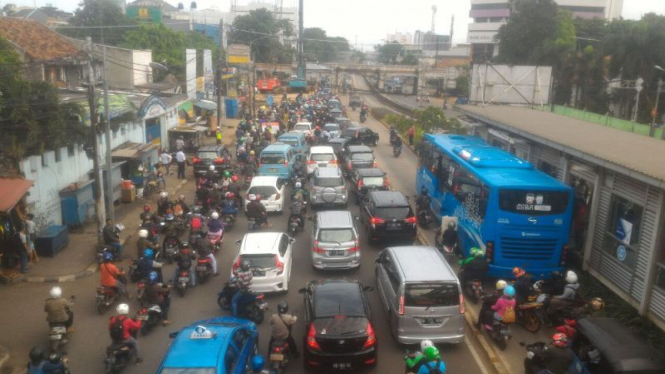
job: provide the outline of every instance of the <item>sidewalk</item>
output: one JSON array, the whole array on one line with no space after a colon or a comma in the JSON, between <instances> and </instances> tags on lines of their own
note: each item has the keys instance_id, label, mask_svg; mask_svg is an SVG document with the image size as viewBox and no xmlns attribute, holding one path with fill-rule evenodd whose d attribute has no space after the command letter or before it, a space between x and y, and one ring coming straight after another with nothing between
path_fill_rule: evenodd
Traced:
<instances>
[{"instance_id":1,"label":"sidewalk","mask_svg":"<svg viewBox=\"0 0 665 374\"><path fill-rule=\"evenodd\" d=\"M0 283L11 284L21 282L46 283L54 283L70 281L94 274L98 268L95 256L95 249L97 242L97 224L93 222L85 226L82 233L69 232L69 242L66 247L51 258L47 257L40 257L40 261L32 266L27 274L21 274L15 269L3 269L0 273ZM138 197L133 203L121 203L115 206L115 222L123 224L126 229L120 234L125 258L131 257L135 251L134 243L137 238L137 230L141 223L139 217L144 204L149 203L155 211L158 194L154 194L146 200ZM182 180L177 179L174 164L172 168L173 174L166 176L166 190L172 198L182 191L188 181L193 181L191 169L187 168L186 175L188 179ZM228 119L222 129L223 141L227 146L234 143L235 131L239 120ZM205 137L204 145L215 144L215 137Z\"/></svg>"}]
</instances>

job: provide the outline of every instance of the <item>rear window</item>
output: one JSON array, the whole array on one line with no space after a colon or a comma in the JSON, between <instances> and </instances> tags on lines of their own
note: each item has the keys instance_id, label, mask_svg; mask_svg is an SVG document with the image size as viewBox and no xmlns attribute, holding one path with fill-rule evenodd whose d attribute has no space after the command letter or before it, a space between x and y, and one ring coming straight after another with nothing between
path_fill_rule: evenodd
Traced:
<instances>
[{"instance_id":1,"label":"rear window","mask_svg":"<svg viewBox=\"0 0 665 374\"><path fill-rule=\"evenodd\" d=\"M294 128L295 130L300 131L309 131L311 129L310 126L311 125L295 125Z\"/></svg>"},{"instance_id":2,"label":"rear window","mask_svg":"<svg viewBox=\"0 0 665 374\"><path fill-rule=\"evenodd\" d=\"M499 205L501 210L514 213L529 215L551 215L564 213L568 206L570 193L565 191L549 191L527 190L509 190L503 189L499 191Z\"/></svg>"},{"instance_id":3,"label":"rear window","mask_svg":"<svg viewBox=\"0 0 665 374\"><path fill-rule=\"evenodd\" d=\"M343 135L345 137L349 137L347 138L355 137L358 130L356 129L354 129L344 130Z\"/></svg>"},{"instance_id":4,"label":"rear window","mask_svg":"<svg viewBox=\"0 0 665 374\"><path fill-rule=\"evenodd\" d=\"M246 260L250 262L250 266L254 268L258 268L265 269L272 268L276 267L275 254L254 254L250 255L246 254L241 256L242 261Z\"/></svg>"},{"instance_id":5,"label":"rear window","mask_svg":"<svg viewBox=\"0 0 665 374\"><path fill-rule=\"evenodd\" d=\"M334 160L334 154L318 153L314 153L316 154L311 154L310 158L311 160L319 162L320 161L330 161Z\"/></svg>"},{"instance_id":6,"label":"rear window","mask_svg":"<svg viewBox=\"0 0 665 374\"><path fill-rule=\"evenodd\" d=\"M349 242L355 240L355 236L352 229L320 229L318 240L323 243L340 243Z\"/></svg>"},{"instance_id":7,"label":"rear window","mask_svg":"<svg viewBox=\"0 0 665 374\"><path fill-rule=\"evenodd\" d=\"M216 152L212 151L201 151L197 153L197 157L201 159L215 159L219 156L218 155Z\"/></svg>"},{"instance_id":8,"label":"rear window","mask_svg":"<svg viewBox=\"0 0 665 374\"><path fill-rule=\"evenodd\" d=\"M316 177L314 183L315 186L322 187L335 187L342 186L344 182L343 181L342 177L330 177L320 178Z\"/></svg>"},{"instance_id":9,"label":"rear window","mask_svg":"<svg viewBox=\"0 0 665 374\"><path fill-rule=\"evenodd\" d=\"M366 161L370 161L374 160L374 156L373 153L355 153L351 155L351 160Z\"/></svg>"},{"instance_id":10,"label":"rear window","mask_svg":"<svg viewBox=\"0 0 665 374\"><path fill-rule=\"evenodd\" d=\"M279 153L269 153L265 154L265 153L261 155L261 160L259 161L263 164L282 164L286 162L284 155Z\"/></svg>"},{"instance_id":11,"label":"rear window","mask_svg":"<svg viewBox=\"0 0 665 374\"><path fill-rule=\"evenodd\" d=\"M275 187L271 186L254 186L249 189L248 194L260 194L262 198L263 199L271 196L277 193L277 191Z\"/></svg>"},{"instance_id":12,"label":"rear window","mask_svg":"<svg viewBox=\"0 0 665 374\"><path fill-rule=\"evenodd\" d=\"M370 186L383 186L384 182L384 178L382 177L366 177L362 178L363 185Z\"/></svg>"},{"instance_id":13,"label":"rear window","mask_svg":"<svg viewBox=\"0 0 665 374\"><path fill-rule=\"evenodd\" d=\"M217 369L215 368L163 368L158 374L217 374Z\"/></svg>"},{"instance_id":14,"label":"rear window","mask_svg":"<svg viewBox=\"0 0 665 374\"><path fill-rule=\"evenodd\" d=\"M440 307L455 306L459 305L459 295L457 285L452 283L448 284L407 284L405 290L405 306L420 307Z\"/></svg>"},{"instance_id":15,"label":"rear window","mask_svg":"<svg viewBox=\"0 0 665 374\"><path fill-rule=\"evenodd\" d=\"M335 124L328 124L324 126L324 130L329 131L339 131L340 128L339 125Z\"/></svg>"},{"instance_id":16,"label":"rear window","mask_svg":"<svg viewBox=\"0 0 665 374\"><path fill-rule=\"evenodd\" d=\"M278 141L296 147L299 145L298 139L294 138L279 138Z\"/></svg>"},{"instance_id":17,"label":"rear window","mask_svg":"<svg viewBox=\"0 0 665 374\"><path fill-rule=\"evenodd\" d=\"M395 219L402 220L407 218L409 213L409 207L384 207L382 208L375 208L373 216L385 219Z\"/></svg>"},{"instance_id":18,"label":"rear window","mask_svg":"<svg viewBox=\"0 0 665 374\"><path fill-rule=\"evenodd\" d=\"M334 317L340 315L351 317L364 317L365 315L362 299L360 295L360 289L353 285L355 287L322 286L317 290L314 304L315 314L316 318L323 318Z\"/></svg>"}]
</instances>

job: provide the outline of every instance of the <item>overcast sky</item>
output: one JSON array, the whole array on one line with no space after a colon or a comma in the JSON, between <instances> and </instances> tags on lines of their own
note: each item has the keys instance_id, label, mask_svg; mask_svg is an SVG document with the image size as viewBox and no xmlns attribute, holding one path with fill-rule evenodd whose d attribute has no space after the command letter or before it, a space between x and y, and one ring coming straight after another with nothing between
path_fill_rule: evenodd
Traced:
<instances>
[{"instance_id":1,"label":"overcast sky","mask_svg":"<svg viewBox=\"0 0 665 374\"><path fill-rule=\"evenodd\" d=\"M467 28L469 21L470 0L435 1L431 0L305 0L305 27L319 27L325 30L329 36L342 36L347 38L353 47L357 42L358 48L371 49L372 45L380 43L388 33L403 32L413 32L419 29L427 31L431 28L432 5L437 5L436 22L436 32L448 35L451 25L451 16L455 15L454 42L466 42ZM638 19L644 14L650 12L665 14L665 0L624 0L623 17L627 19ZM26 6L51 4L59 8L70 11L76 9L79 0L0 0L0 6L9 3ZM224 10L229 10L231 0L196 0L199 9L214 7ZM283 0L283 7L297 6L298 0ZM188 6L190 0L165 0L174 5L181 1ZM258 0L270 7L274 6L275 0ZM246 4L250 0L238 0L238 4Z\"/></svg>"}]
</instances>

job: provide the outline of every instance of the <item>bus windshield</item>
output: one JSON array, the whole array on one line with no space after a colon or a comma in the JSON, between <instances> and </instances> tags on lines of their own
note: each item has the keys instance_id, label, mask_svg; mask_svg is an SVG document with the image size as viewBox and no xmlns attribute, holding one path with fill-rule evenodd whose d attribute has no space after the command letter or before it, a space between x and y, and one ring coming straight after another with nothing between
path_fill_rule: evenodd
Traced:
<instances>
[{"instance_id":1,"label":"bus windshield","mask_svg":"<svg viewBox=\"0 0 665 374\"><path fill-rule=\"evenodd\" d=\"M552 215L561 214L565 212L568 206L570 194L565 191L520 190L510 189L501 189L499 192L499 206L502 211L533 216L536 215Z\"/></svg>"}]
</instances>

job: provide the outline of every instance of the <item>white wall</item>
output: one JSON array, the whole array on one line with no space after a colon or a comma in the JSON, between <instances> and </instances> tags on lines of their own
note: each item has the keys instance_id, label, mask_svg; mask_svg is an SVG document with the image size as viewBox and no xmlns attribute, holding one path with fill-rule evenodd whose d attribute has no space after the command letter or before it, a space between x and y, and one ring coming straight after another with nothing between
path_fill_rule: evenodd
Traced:
<instances>
[{"instance_id":1,"label":"white wall","mask_svg":"<svg viewBox=\"0 0 665 374\"><path fill-rule=\"evenodd\" d=\"M151 69L149 65L152 61L152 50L133 50L132 63L133 69L133 85L142 85L152 82Z\"/></svg>"}]
</instances>

